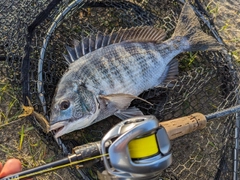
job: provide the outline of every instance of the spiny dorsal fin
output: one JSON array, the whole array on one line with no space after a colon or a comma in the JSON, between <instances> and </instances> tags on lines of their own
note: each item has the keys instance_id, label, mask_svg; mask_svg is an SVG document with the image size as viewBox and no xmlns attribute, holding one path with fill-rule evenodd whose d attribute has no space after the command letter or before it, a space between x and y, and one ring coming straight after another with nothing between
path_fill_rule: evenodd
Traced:
<instances>
[{"instance_id":1,"label":"spiny dorsal fin","mask_svg":"<svg viewBox=\"0 0 240 180\"><path fill-rule=\"evenodd\" d=\"M120 28L118 31L112 30L110 34L106 36L106 31L104 34L100 32L97 33L97 35L83 38L83 36L81 41L75 40L73 40L74 49L68 46L66 46L66 47L68 54L69 55L64 55L64 56L68 63L72 63L74 61L87 54L88 53L100 48L113 44L124 42L143 42L160 43L165 37L165 33L163 30L153 27L147 26L144 26L140 27L133 27L128 29L124 29Z\"/></svg>"}]
</instances>

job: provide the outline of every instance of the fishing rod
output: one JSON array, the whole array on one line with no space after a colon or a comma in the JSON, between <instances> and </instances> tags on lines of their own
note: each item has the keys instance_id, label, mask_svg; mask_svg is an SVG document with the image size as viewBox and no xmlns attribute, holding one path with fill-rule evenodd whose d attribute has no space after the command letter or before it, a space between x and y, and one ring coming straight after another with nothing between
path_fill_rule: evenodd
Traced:
<instances>
[{"instance_id":1,"label":"fishing rod","mask_svg":"<svg viewBox=\"0 0 240 180\"><path fill-rule=\"evenodd\" d=\"M190 115L159 123L157 119L153 116L139 116L122 121L116 125L103 137L101 141L94 142L75 147L72 154L67 157L60 160L17 173L0 179L1 180L17 180L32 177L59 169L78 164L80 168L88 167L97 162L103 160L106 171L98 172L98 179L149 179L153 180L157 178L161 171L171 165L172 161L171 145L169 141L203 128L206 127L207 122L213 119L222 117L239 112L240 110L240 105L239 105L206 115L199 113L195 113Z\"/></svg>"}]
</instances>

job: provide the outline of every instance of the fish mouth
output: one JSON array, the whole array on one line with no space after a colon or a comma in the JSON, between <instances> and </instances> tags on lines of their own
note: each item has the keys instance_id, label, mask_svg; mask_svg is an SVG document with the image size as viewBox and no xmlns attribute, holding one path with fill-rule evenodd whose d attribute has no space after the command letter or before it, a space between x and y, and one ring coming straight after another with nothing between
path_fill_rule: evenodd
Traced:
<instances>
[{"instance_id":1,"label":"fish mouth","mask_svg":"<svg viewBox=\"0 0 240 180\"><path fill-rule=\"evenodd\" d=\"M72 132L76 130L82 129L91 125L98 116L100 111L98 108L94 114L90 114L86 116L82 117L79 119L76 118L66 119L60 121L57 119L53 119L55 118L50 119L50 122L52 122L50 126L50 131L53 131L55 139L65 134Z\"/></svg>"},{"instance_id":2,"label":"fish mouth","mask_svg":"<svg viewBox=\"0 0 240 180\"><path fill-rule=\"evenodd\" d=\"M67 122L61 121L63 122L59 122L54 124L50 126L50 131L53 131L54 133L55 138L57 138L64 134L63 132L67 124Z\"/></svg>"},{"instance_id":3,"label":"fish mouth","mask_svg":"<svg viewBox=\"0 0 240 180\"><path fill-rule=\"evenodd\" d=\"M75 130L81 129L86 127L90 125L91 124L90 122L92 121L87 121L87 122L85 125L83 122L82 126L76 129L73 127L76 127L79 123L78 119L71 119L69 120L67 119L59 122L53 123L55 124L50 125L50 131L54 132L54 137L57 138L58 138L63 135L71 132ZM84 118L85 120L89 120L88 118Z\"/></svg>"}]
</instances>

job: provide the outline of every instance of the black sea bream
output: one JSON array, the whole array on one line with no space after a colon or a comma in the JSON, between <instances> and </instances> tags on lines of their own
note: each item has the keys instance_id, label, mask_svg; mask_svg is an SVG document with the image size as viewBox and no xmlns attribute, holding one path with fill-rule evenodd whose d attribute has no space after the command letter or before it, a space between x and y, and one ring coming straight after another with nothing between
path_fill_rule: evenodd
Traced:
<instances>
[{"instance_id":1,"label":"black sea bream","mask_svg":"<svg viewBox=\"0 0 240 180\"><path fill-rule=\"evenodd\" d=\"M178 74L178 62L174 57L183 52L190 51L219 50L223 47L212 37L201 31L199 22L194 12L189 4L185 4L183 8L174 33L170 39L163 41L165 34L163 30L152 27L136 27L128 29L121 29L108 35L97 34L95 37L85 38L81 42L74 40L74 48L67 47L69 55L65 55L66 60L70 63L69 67L61 79L56 90L51 109L50 126L51 130L56 130L55 138L70 132L89 126L112 115L115 115L123 119L143 114L140 110L134 107L129 107L131 101L144 91L163 84L176 78Z\"/></svg>"}]
</instances>

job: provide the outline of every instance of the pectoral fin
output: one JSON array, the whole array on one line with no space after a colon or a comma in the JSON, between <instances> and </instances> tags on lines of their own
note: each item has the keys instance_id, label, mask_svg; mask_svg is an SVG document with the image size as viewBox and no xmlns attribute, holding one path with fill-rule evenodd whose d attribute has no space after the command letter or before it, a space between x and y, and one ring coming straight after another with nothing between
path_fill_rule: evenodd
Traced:
<instances>
[{"instance_id":1,"label":"pectoral fin","mask_svg":"<svg viewBox=\"0 0 240 180\"><path fill-rule=\"evenodd\" d=\"M149 102L139 97L129 94L126 94L120 93L118 94L103 95L99 95L99 98L104 101L105 105L111 107L115 108L119 110L124 110L128 108L130 104L133 99L138 99L143 101L151 105L154 105Z\"/></svg>"},{"instance_id":2,"label":"pectoral fin","mask_svg":"<svg viewBox=\"0 0 240 180\"><path fill-rule=\"evenodd\" d=\"M123 120L125 120L129 118L131 118L137 116L142 116L143 114L138 108L134 107L131 107L125 110L119 110L115 113L114 114L114 115Z\"/></svg>"}]
</instances>

